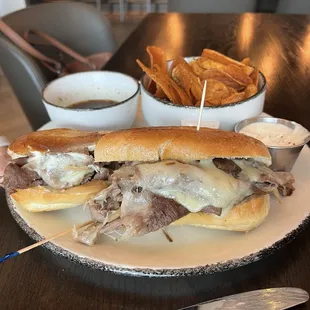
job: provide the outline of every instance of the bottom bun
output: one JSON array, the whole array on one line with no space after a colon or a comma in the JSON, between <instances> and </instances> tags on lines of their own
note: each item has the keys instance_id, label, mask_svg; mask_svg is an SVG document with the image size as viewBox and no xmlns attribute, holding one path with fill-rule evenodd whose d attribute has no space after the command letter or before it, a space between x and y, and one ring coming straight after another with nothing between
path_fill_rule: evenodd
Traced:
<instances>
[{"instance_id":1,"label":"bottom bun","mask_svg":"<svg viewBox=\"0 0 310 310\"><path fill-rule=\"evenodd\" d=\"M263 195L265 196L256 197L235 206L229 211L227 215L223 217L219 217L215 215L211 214L201 213L191 213L184 217L174 222L172 225L191 225L214 229L247 232L259 226L264 220L267 216L269 212L270 204L270 199L269 195Z\"/></svg>"},{"instance_id":2,"label":"bottom bun","mask_svg":"<svg viewBox=\"0 0 310 310\"><path fill-rule=\"evenodd\" d=\"M72 208L85 203L91 199L95 195L99 192L107 187L106 182L98 180L94 180L82 185L73 187L68 189L58 190L43 186L39 186L25 189L18 189L15 193L11 194L12 199L19 205L23 208L31 212L35 212L50 211L62 209Z\"/></svg>"}]
</instances>

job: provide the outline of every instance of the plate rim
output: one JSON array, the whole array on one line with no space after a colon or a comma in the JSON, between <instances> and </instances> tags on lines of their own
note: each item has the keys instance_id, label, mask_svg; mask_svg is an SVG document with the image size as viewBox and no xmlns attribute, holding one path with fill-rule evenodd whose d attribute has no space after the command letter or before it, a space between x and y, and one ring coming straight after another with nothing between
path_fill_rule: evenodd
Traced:
<instances>
[{"instance_id":1,"label":"plate rim","mask_svg":"<svg viewBox=\"0 0 310 310\"><path fill-rule=\"evenodd\" d=\"M67 259L72 262L97 270L104 271L120 275L126 275L140 277L145 277L168 278L175 277L198 276L217 273L235 269L258 261L269 256L295 239L306 227L310 221L310 214L308 214L298 226L289 232L281 239L275 242L269 246L249 255L240 258L219 262L214 264L202 265L194 267L178 268L134 268L118 266L102 262L91 258L79 256L79 255L61 247L50 241L42 246L46 248L56 255ZM38 242L44 238L32 228L28 225L18 212L14 203L7 191L5 193L8 206L13 218L24 232L32 239Z\"/></svg>"}]
</instances>

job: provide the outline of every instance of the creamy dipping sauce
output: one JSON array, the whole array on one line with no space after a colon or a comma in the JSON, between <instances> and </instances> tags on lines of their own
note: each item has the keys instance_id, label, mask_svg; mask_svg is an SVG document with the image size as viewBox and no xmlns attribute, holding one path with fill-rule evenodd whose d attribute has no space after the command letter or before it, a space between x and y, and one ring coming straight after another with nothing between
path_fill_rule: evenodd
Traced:
<instances>
[{"instance_id":1,"label":"creamy dipping sauce","mask_svg":"<svg viewBox=\"0 0 310 310\"><path fill-rule=\"evenodd\" d=\"M257 139L263 142L267 146L293 146L298 145L304 143L305 139L309 136L309 132L305 128L298 124L296 124L294 129L282 124L274 123L256 122L258 123L253 123L246 126L239 131L239 132Z\"/></svg>"}]
</instances>

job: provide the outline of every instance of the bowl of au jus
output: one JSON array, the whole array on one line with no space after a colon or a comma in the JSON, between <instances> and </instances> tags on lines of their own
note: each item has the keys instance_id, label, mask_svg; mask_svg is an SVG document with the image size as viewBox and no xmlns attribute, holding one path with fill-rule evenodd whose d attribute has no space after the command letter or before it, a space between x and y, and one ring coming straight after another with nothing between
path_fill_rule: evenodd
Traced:
<instances>
[{"instance_id":1,"label":"bowl of au jus","mask_svg":"<svg viewBox=\"0 0 310 310\"><path fill-rule=\"evenodd\" d=\"M263 142L268 148L272 158L272 163L271 168L275 171L285 171L290 172L292 169L299 155L305 144L307 144L310 140L310 134L308 130L301 125L293 121L278 118L268 117L260 117L254 118L246 119L235 125L235 131L255 138Z\"/></svg>"},{"instance_id":2,"label":"bowl of au jus","mask_svg":"<svg viewBox=\"0 0 310 310\"><path fill-rule=\"evenodd\" d=\"M59 125L76 128L80 128L94 130L114 130L130 128L134 122L137 108L139 92L140 87L138 81L131 77L122 73L106 71L94 71L71 74L57 79L49 83L44 89L42 95L43 102L51 120Z\"/></svg>"}]
</instances>

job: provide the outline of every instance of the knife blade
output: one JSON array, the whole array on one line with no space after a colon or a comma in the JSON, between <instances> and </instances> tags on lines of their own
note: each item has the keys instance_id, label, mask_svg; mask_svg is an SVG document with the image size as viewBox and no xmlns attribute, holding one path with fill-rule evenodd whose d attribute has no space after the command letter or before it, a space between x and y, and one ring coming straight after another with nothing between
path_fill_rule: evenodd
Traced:
<instances>
[{"instance_id":1,"label":"knife blade","mask_svg":"<svg viewBox=\"0 0 310 310\"><path fill-rule=\"evenodd\" d=\"M212 300L184 308L178 310L247 310L281 310L288 309L303 303L307 302L309 298L309 294L305 291L299 288L287 287L282 288L273 288L257 290L228 296Z\"/></svg>"}]
</instances>

